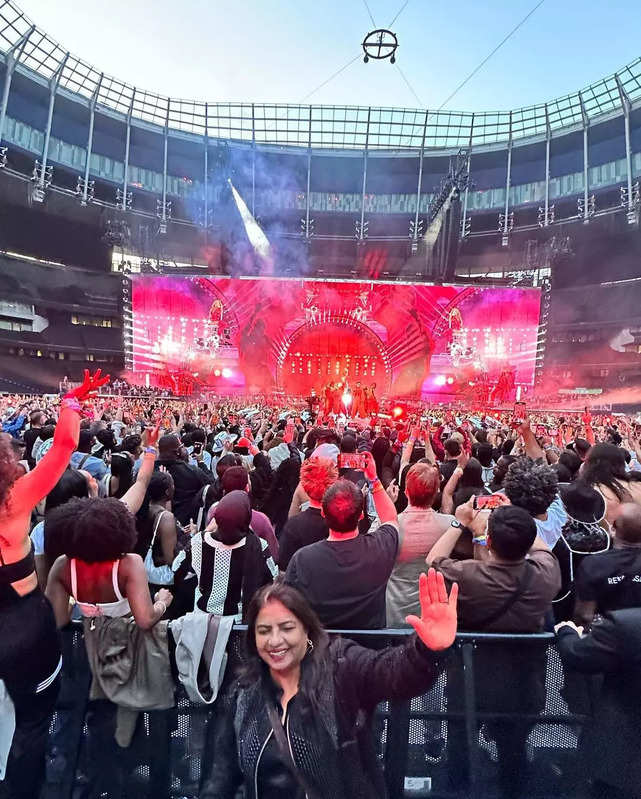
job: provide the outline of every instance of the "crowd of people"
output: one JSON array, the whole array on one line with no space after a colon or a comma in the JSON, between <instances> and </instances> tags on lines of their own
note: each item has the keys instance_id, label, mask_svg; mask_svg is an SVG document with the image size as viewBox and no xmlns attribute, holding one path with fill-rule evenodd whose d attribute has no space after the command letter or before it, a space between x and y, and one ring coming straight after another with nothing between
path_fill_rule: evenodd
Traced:
<instances>
[{"instance_id":1,"label":"crowd of people","mask_svg":"<svg viewBox=\"0 0 641 799\"><path fill-rule=\"evenodd\" d=\"M378 408L349 417L350 408L276 405L242 400L184 400L155 396L97 397L107 384L97 371L62 397L6 396L0 399L0 772L0 796L35 797L43 781L47 737L63 666L57 629L82 622L92 681L88 715L88 745L101 755L113 751L113 769L97 768L88 775L94 796L114 795L123 776L117 753L132 742L142 711L172 707L178 682L192 699L213 705L199 794L204 799L232 799L242 784L247 797L304 796L320 799L385 796L368 721L378 702L424 695L447 670L447 770L450 789L467 792L467 730L455 711L463 709L462 670L448 654L457 632L533 633L557 629L559 652L568 670L606 675L598 707L581 740L594 796L639 796L641 717L641 423L622 415L538 412L516 420L511 413L423 407L399 421L377 414ZM546 699L546 656L515 649L481 654L480 671L498 676L477 685L479 709L520 715L486 721L483 735L496 743L501 795L520 797L527 768L526 740ZM414 628L402 646L370 650L328 630L379 630ZM224 657L233 623L248 625L243 662Z\"/></svg>"}]
</instances>

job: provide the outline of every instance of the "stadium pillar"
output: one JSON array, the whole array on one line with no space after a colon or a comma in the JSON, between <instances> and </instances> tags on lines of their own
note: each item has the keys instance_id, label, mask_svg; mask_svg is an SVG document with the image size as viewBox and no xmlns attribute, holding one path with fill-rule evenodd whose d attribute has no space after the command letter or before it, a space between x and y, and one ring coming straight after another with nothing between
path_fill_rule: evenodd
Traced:
<instances>
[{"instance_id":1,"label":"stadium pillar","mask_svg":"<svg viewBox=\"0 0 641 799\"><path fill-rule=\"evenodd\" d=\"M5 78L2 99L0 107L0 145L4 132L4 126L11 84L14 71L28 40L36 27L34 23L5 54Z\"/></svg>"},{"instance_id":2,"label":"stadium pillar","mask_svg":"<svg viewBox=\"0 0 641 799\"><path fill-rule=\"evenodd\" d=\"M624 116L624 127L626 154L627 180L627 209L629 215L634 214L634 201L632 181L632 160L630 130L630 117L631 103L618 74L616 72L614 76L616 81L619 93Z\"/></svg>"},{"instance_id":3,"label":"stadium pillar","mask_svg":"<svg viewBox=\"0 0 641 799\"><path fill-rule=\"evenodd\" d=\"M81 201L81 205L87 205L88 201L90 164L92 152L95 117L95 109L100 88L105 74L101 73L91 98L89 106L90 114L85 170L82 190Z\"/></svg>"},{"instance_id":4,"label":"stadium pillar","mask_svg":"<svg viewBox=\"0 0 641 799\"><path fill-rule=\"evenodd\" d=\"M506 187L505 207L502 231L502 246L508 246L509 240L510 225L509 214L509 199L511 183L512 139L512 113L510 110L509 121L509 136L507 154Z\"/></svg>"},{"instance_id":5,"label":"stadium pillar","mask_svg":"<svg viewBox=\"0 0 641 799\"><path fill-rule=\"evenodd\" d=\"M163 177L162 204L160 210L160 228L159 232L164 235L166 232L166 228L168 216L167 212L168 208L167 197L168 158L168 136L170 105L171 101L168 97L167 104L166 117L163 135Z\"/></svg>"},{"instance_id":6,"label":"stadium pillar","mask_svg":"<svg viewBox=\"0 0 641 799\"><path fill-rule=\"evenodd\" d=\"M546 134L545 165L545 185L544 208L544 226L547 227L550 221L549 205L550 193L550 161L551 139L551 129L549 121L549 116L547 102L545 106Z\"/></svg>"},{"instance_id":7,"label":"stadium pillar","mask_svg":"<svg viewBox=\"0 0 641 799\"><path fill-rule=\"evenodd\" d=\"M590 215L589 206L589 119L583 99L582 93L579 90L578 94L581 110L583 126L583 177L584 187L583 210L583 220L584 224L588 224Z\"/></svg>"},{"instance_id":8,"label":"stadium pillar","mask_svg":"<svg viewBox=\"0 0 641 799\"><path fill-rule=\"evenodd\" d=\"M359 239L363 241L365 237L365 200L367 177L368 149L369 137L369 131L371 112L371 107L368 107L367 122L364 153L363 170L362 190L361 201L361 215L359 235Z\"/></svg>"},{"instance_id":9,"label":"stadium pillar","mask_svg":"<svg viewBox=\"0 0 641 799\"><path fill-rule=\"evenodd\" d=\"M40 171L37 182L41 191L45 189L47 163L51 132L56 92L66 63L69 56L69 52L67 52L58 66L55 72L51 77L49 83L49 92L50 90L47 122Z\"/></svg>"},{"instance_id":10,"label":"stadium pillar","mask_svg":"<svg viewBox=\"0 0 641 799\"><path fill-rule=\"evenodd\" d=\"M309 109L308 132L307 165L306 194L305 219L305 238L309 240L311 238L310 221L310 215L311 199L310 195L311 187L311 175L312 153L312 105L310 104Z\"/></svg>"},{"instance_id":11,"label":"stadium pillar","mask_svg":"<svg viewBox=\"0 0 641 799\"><path fill-rule=\"evenodd\" d=\"M125 148L124 169L121 210L126 211L127 207L128 174L130 150L131 128L131 123L136 92L135 86L132 91L132 94L126 120L126 133Z\"/></svg>"},{"instance_id":12,"label":"stadium pillar","mask_svg":"<svg viewBox=\"0 0 641 799\"><path fill-rule=\"evenodd\" d=\"M419 159L419 166L417 186L416 203L414 226L412 233L413 243L413 250L417 249L419 234L419 222L420 202L422 187L422 181L424 157L424 151L429 113L426 109Z\"/></svg>"},{"instance_id":13,"label":"stadium pillar","mask_svg":"<svg viewBox=\"0 0 641 799\"><path fill-rule=\"evenodd\" d=\"M463 204L461 228L461 238L465 238L467 233L467 217L470 179L471 161L471 157L473 137L473 132L475 116L473 112L472 114L470 125L470 131L468 145L467 170L468 176L465 187Z\"/></svg>"},{"instance_id":14,"label":"stadium pillar","mask_svg":"<svg viewBox=\"0 0 641 799\"><path fill-rule=\"evenodd\" d=\"M204 179L203 183L204 189L204 193L203 224L205 232L205 242L206 244L208 239L209 217L208 182L208 103L205 103L205 123L204 146Z\"/></svg>"},{"instance_id":15,"label":"stadium pillar","mask_svg":"<svg viewBox=\"0 0 641 799\"><path fill-rule=\"evenodd\" d=\"M255 104L251 103L252 113L252 181L251 200L252 216L255 216L255 186L256 164L256 148L255 125Z\"/></svg>"}]
</instances>

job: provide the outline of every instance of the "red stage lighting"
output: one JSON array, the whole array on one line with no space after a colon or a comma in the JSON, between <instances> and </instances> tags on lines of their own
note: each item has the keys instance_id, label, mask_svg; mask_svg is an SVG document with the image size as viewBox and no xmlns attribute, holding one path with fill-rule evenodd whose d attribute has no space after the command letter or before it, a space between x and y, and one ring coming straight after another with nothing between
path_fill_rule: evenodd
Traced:
<instances>
[{"instance_id":1,"label":"red stage lighting","mask_svg":"<svg viewBox=\"0 0 641 799\"><path fill-rule=\"evenodd\" d=\"M448 385L452 385L454 382L454 377L450 376L448 377L447 378L447 383Z\"/></svg>"},{"instance_id":2,"label":"red stage lighting","mask_svg":"<svg viewBox=\"0 0 641 799\"><path fill-rule=\"evenodd\" d=\"M400 420L403 416L406 410L402 407L397 405L392 410L392 417L396 420Z\"/></svg>"}]
</instances>

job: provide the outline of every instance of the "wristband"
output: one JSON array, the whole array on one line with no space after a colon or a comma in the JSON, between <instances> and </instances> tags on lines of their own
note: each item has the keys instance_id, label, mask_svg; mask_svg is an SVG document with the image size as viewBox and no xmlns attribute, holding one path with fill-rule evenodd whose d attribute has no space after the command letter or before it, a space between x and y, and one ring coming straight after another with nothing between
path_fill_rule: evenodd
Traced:
<instances>
[{"instance_id":1,"label":"wristband","mask_svg":"<svg viewBox=\"0 0 641 799\"><path fill-rule=\"evenodd\" d=\"M149 446L144 449L145 454L153 454L155 457L158 453L158 451L155 447Z\"/></svg>"},{"instance_id":2,"label":"wristband","mask_svg":"<svg viewBox=\"0 0 641 799\"><path fill-rule=\"evenodd\" d=\"M83 409L76 397L72 396L65 396L63 399L61 404L62 408L67 408L76 412L83 415Z\"/></svg>"}]
</instances>

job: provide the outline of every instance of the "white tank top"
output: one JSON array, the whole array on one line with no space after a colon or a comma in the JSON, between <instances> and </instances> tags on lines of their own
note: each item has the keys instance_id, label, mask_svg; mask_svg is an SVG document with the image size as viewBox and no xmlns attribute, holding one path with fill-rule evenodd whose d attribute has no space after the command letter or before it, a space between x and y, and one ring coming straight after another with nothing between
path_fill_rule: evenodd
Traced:
<instances>
[{"instance_id":1,"label":"white tank top","mask_svg":"<svg viewBox=\"0 0 641 799\"><path fill-rule=\"evenodd\" d=\"M77 582L76 559L71 559L70 564L72 594L82 615L89 618L100 616L115 617L121 617L131 613L128 599L123 597L120 591L118 583L118 572L119 560L113 562L112 573L112 582L117 601L106 603L96 603L80 602L77 597Z\"/></svg>"}]
</instances>

